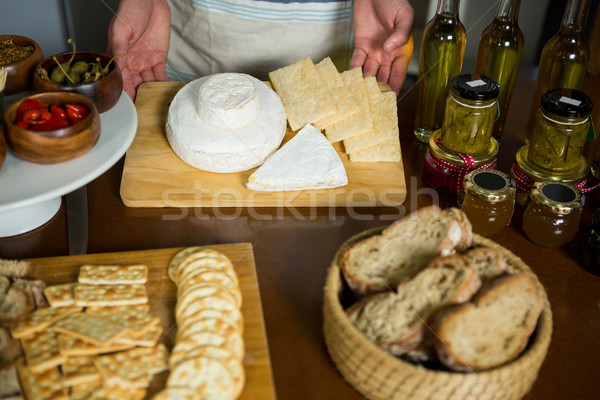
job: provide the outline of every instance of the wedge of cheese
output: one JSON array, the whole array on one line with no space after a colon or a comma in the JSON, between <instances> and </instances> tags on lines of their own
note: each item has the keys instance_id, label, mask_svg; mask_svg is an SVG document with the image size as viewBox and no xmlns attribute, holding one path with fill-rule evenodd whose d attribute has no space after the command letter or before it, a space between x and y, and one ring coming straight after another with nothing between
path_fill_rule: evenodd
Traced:
<instances>
[{"instance_id":1,"label":"wedge of cheese","mask_svg":"<svg viewBox=\"0 0 600 400\"><path fill-rule=\"evenodd\" d=\"M347 185L348 181L344 166L337 152L321 132L309 123L301 129L295 136L286 143L249 177L246 187L251 190L262 191L283 191L330 188Z\"/></svg>"}]
</instances>

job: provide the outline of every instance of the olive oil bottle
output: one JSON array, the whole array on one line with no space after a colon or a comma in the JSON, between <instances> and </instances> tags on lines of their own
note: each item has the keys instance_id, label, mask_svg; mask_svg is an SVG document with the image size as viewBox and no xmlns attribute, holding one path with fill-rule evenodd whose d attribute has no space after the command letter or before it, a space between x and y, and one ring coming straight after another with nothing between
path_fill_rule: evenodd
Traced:
<instances>
[{"instance_id":1,"label":"olive oil bottle","mask_svg":"<svg viewBox=\"0 0 600 400\"><path fill-rule=\"evenodd\" d=\"M493 137L499 141L502 137L507 114L514 87L516 82L523 53L524 42L523 34L518 25L518 15L521 0L500 0L495 18L489 26L485 28L480 37L476 61L475 72L488 77L492 79L500 85L500 91L498 97L499 115L494 124Z\"/></svg>"},{"instance_id":2,"label":"olive oil bottle","mask_svg":"<svg viewBox=\"0 0 600 400\"><path fill-rule=\"evenodd\" d=\"M542 94L548 90L559 88L580 89L585 75L589 60L589 48L584 37L584 31L590 4L590 0L569 0L566 7L559 32L547 42L543 49L540 61L533 98L529 114L526 136L526 143L530 140L534 130L536 118L536 113L540 105Z\"/></svg>"},{"instance_id":3,"label":"olive oil bottle","mask_svg":"<svg viewBox=\"0 0 600 400\"><path fill-rule=\"evenodd\" d=\"M460 74L462 65L466 42L466 35L464 26L460 21L458 13L459 5L459 0L439 0L435 16L426 24L423 35L421 45L418 90L418 100L414 128L414 133L417 139L423 142L428 142L429 138L433 132L441 127L443 119L445 104L451 80Z\"/></svg>"}]
</instances>

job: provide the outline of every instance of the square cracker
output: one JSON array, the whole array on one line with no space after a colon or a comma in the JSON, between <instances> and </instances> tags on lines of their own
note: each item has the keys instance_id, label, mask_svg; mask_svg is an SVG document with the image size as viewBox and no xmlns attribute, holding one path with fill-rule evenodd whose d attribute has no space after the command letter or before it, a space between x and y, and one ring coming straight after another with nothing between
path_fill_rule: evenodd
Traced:
<instances>
[{"instance_id":1,"label":"square cracker","mask_svg":"<svg viewBox=\"0 0 600 400\"><path fill-rule=\"evenodd\" d=\"M33 373L40 373L56 367L60 364L65 361L65 356L60 354L56 334L53 330L49 329L21 338L21 343L27 364L29 370Z\"/></svg>"},{"instance_id":2,"label":"square cracker","mask_svg":"<svg viewBox=\"0 0 600 400\"><path fill-rule=\"evenodd\" d=\"M20 358L17 362L17 369L22 388L27 399L46 400L46 399L59 400L68 400L69 398L65 387L62 385L60 373L57 366L41 373L33 373L26 364L24 359Z\"/></svg>"},{"instance_id":3,"label":"square cracker","mask_svg":"<svg viewBox=\"0 0 600 400\"><path fill-rule=\"evenodd\" d=\"M349 154L349 160L352 162L399 162L401 157L399 141L390 140L390 141L383 142L367 148L361 149L353 153Z\"/></svg>"},{"instance_id":4,"label":"square cracker","mask_svg":"<svg viewBox=\"0 0 600 400\"><path fill-rule=\"evenodd\" d=\"M61 367L63 378L63 382L65 386L76 386L93 383L100 381L101 377L93 363L93 357L89 356L75 356L71 357L67 357L61 365Z\"/></svg>"},{"instance_id":5,"label":"square cracker","mask_svg":"<svg viewBox=\"0 0 600 400\"><path fill-rule=\"evenodd\" d=\"M75 306L75 299L73 293L73 289L76 283L65 283L56 285L48 286L44 288L44 294L47 300L51 307L62 307Z\"/></svg>"},{"instance_id":6,"label":"square cracker","mask_svg":"<svg viewBox=\"0 0 600 400\"><path fill-rule=\"evenodd\" d=\"M371 131L358 136L354 136L343 141L347 153L353 153L361 149L373 146L377 144L391 140L399 140L396 97L394 92L381 92L375 77L366 77L365 81L367 89L369 107L371 115L373 127Z\"/></svg>"},{"instance_id":7,"label":"square cracker","mask_svg":"<svg viewBox=\"0 0 600 400\"><path fill-rule=\"evenodd\" d=\"M324 129L329 126L348 118L355 114L359 111L358 105L351 89L345 85L341 76L331 59L327 57L317 64L316 67L323 82L331 94L337 110L335 114L315 122L313 125L319 129Z\"/></svg>"},{"instance_id":8,"label":"square cracker","mask_svg":"<svg viewBox=\"0 0 600 400\"><path fill-rule=\"evenodd\" d=\"M54 324L53 329L57 332L72 336L99 346L102 346L113 341L117 338L125 334L126 330L123 326L105 318L85 313L78 313L70 315Z\"/></svg>"},{"instance_id":9,"label":"square cracker","mask_svg":"<svg viewBox=\"0 0 600 400\"><path fill-rule=\"evenodd\" d=\"M332 143L341 141L350 137L360 135L368 132L373 129L372 120L368 100L368 95L366 89L366 85L362 75L362 67L356 67L354 69L342 72L341 76L345 86L351 91L358 106L358 112L351 116L325 128L325 134L328 140Z\"/></svg>"},{"instance_id":10,"label":"square cracker","mask_svg":"<svg viewBox=\"0 0 600 400\"><path fill-rule=\"evenodd\" d=\"M70 357L78 356L95 355L131 349L135 345L120 343L110 343L103 346L98 346L89 342L84 341L75 337L62 334L58 334L57 338L60 354Z\"/></svg>"},{"instance_id":11,"label":"square cracker","mask_svg":"<svg viewBox=\"0 0 600 400\"><path fill-rule=\"evenodd\" d=\"M79 283L94 285L119 284L142 284L147 283L148 267L144 265L84 265L80 267L78 279Z\"/></svg>"},{"instance_id":12,"label":"square cracker","mask_svg":"<svg viewBox=\"0 0 600 400\"><path fill-rule=\"evenodd\" d=\"M145 304L141 304L139 305L130 305L111 307L91 307L86 309L86 313L105 318L123 327L129 331L140 334L154 326L160 322L159 318L152 315L147 311L149 307Z\"/></svg>"},{"instance_id":13,"label":"square cracker","mask_svg":"<svg viewBox=\"0 0 600 400\"><path fill-rule=\"evenodd\" d=\"M138 284L128 285L95 285L79 284L74 287L74 294L77 306L110 306L125 305L144 304L148 302L148 299L145 285Z\"/></svg>"},{"instance_id":14,"label":"square cracker","mask_svg":"<svg viewBox=\"0 0 600 400\"><path fill-rule=\"evenodd\" d=\"M59 308L49 307L44 307L37 309L23 318L13 323L10 328L12 336L17 339L30 335L36 332L44 330L57 321L71 314L80 312L83 308L79 307L63 307Z\"/></svg>"},{"instance_id":15,"label":"square cracker","mask_svg":"<svg viewBox=\"0 0 600 400\"><path fill-rule=\"evenodd\" d=\"M286 114L290 127L293 131L297 131L307 124L311 124L336 113L336 106L331 96L323 82L315 66L310 58L306 57L294 63L273 71L269 73L270 80L275 90L280 97L285 109Z\"/></svg>"},{"instance_id":16,"label":"square cracker","mask_svg":"<svg viewBox=\"0 0 600 400\"><path fill-rule=\"evenodd\" d=\"M94 358L94 364L100 373L105 382L115 384L121 382L126 382L126 386L143 387L148 384L153 374L159 373L168 369L168 361L169 355L167 349L162 343L156 346L149 348L136 348L126 351L102 356Z\"/></svg>"}]
</instances>

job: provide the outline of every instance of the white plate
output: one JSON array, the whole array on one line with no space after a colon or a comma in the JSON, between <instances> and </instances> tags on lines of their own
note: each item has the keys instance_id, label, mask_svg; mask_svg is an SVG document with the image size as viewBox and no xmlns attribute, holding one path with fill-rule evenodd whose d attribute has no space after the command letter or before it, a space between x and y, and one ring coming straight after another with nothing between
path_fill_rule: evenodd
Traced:
<instances>
[{"instance_id":1,"label":"white plate","mask_svg":"<svg viewBox=\"0 0 600 400\"><path fill-rule=\"evenodd\" d=\"M114 107L100 115L101 133L97 144L85 155L63 163L47 165L32 163L18 158L8 150L4 164L0 170L0 237L11 236L27 232L42 225L54 216L60 207L60 197L87 184L102 174L115 164L126 152L134 138L137 127L137 115L134 104L124 91Z\"/></svg>"}]
</instances>

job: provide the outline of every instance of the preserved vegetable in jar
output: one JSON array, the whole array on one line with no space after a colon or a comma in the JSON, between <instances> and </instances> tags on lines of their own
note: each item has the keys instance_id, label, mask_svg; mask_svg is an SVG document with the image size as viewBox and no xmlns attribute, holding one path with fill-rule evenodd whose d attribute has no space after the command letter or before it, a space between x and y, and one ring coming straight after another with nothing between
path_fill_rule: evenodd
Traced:
<instances>
[{"instance_id":1,"label":"preserved vegetable in jar","mask_svg":"<svg viewBox=\"0 0 600 400\"><path fill-rule=\"evenodd\" d=\"M462 210L467 216L475 233L486 236L490 236L499 232L510 223L514 211L515 195L515 184L509 176L495 169L479 169L468 173L465 177L461 194L459 198L459 204Z\"/></svg>"},{"instance_id":2,"label":"preserved vegetable in jar","mask_svg":"<svg viewBox=\"0 0 600 400\"><path fill-rule=\"evenodd\" d=\"M536 120L536 113L543 93L550 89L561 88L581 89L589 61L589 47L585 40L585 26L591 0L569 0L565 9L559 32L546 43L541 54L534 93L528 120L526 142L531 139Z\"/></svg>"},{"instance_id":3,"label":"preserved vegetable in jar","mask_svg":"<svg viewBox=\"0 0 600 400\"><path fill-rule=\"evenodd\" d=\"M567 183L546 181L535 183L530 194L530 201L523 216L523 229L530 240L535 244L546 247L559 247L564 245L574 238L578 230L583 206L584 198L576 187Z\"/></svg>"},{"instance_id":4,"label":"preserved vegetable in jar","mask_svg":"<svg viewBox=\"0 0 600 400\"><path fill-rule=\"evenodd\" d=\"M418 89L418 96L414 128L414 135L420 142L427 142L430 136L441 127L444 113L445 103L448 93L451 79L460 74L461 70L466 43L466 32L458 16L459 0L439 0L435 16L426 24L421 43Z\"/></svg>"},{"instance_id":5,"label":"preserved vegetable in jar","mask_svg":"<svg viewBox=\"0 0 600 400\"><path fill-rule=\"evenodd\" d=\"M555 89L545 93L542 97L541 106L537 114L536 124L529 144L528 157L529 162L548 171L568 171L576 169L581 162L590 122L589 116L592 108L592 102L588 96L576 90L566 89Z\"/></svg>"},{"instance_id":6,"label":"preserved vegetable in jar","mask_svg":"<svg viewBox=\"0 0 600 400\"><path fill-rule=\"evenodd\" d=\"M455 77L452 81L450 93L447 99L443 123L440 136L442 145L452 151L463 154L476 155L484 154L489 151L497 109L497 103L496 98L499 92L499 85L491 79L485 76L477 74L468 74Z\"/></svg>"},{"instance_id":7,"label":"preserved vegetable in jar","mask_svg":"<svg viewBox=\"0 0 600 400\"><path fill-rule=\"evenodd\" d=\"M496 16L491 24L482 32L479 42L476 61L475 72L488 76L500 85L500 90L497 98L499 106L499 116L494 123L493 137L499 141L502 137L510 102L517 77L523 53L524 43L523 34L518 24L519 9L521 0L500 0Z\"/></svg>"}]
</instances>

